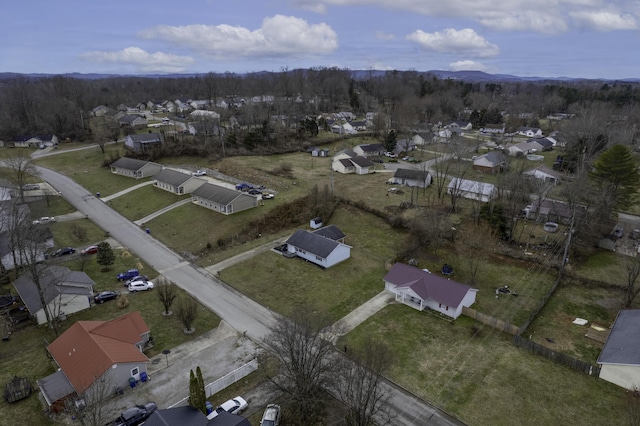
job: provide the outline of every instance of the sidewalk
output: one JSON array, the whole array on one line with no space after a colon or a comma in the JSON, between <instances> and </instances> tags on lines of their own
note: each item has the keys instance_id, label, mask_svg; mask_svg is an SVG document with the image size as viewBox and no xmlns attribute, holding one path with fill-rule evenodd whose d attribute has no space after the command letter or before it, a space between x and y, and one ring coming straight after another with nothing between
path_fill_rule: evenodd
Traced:
<instances>
[{"instance_id":1,"label":"sidewalk","mask_svg":"<svg viewBox=\"0 0 640 426\"><path fill-rule=\"evenodd\" d=\"M134 221L135 224L139 226L175 208L192 202L192 198L187 198L177 202L161 209L156 211L153 213L141 219Z\"/></svg>"},{"instance_id":2,"label":"sidewalk","mask_svg":"<svg viewBox=\"0 0 640 426\"><path fill-rule=\"evenodd\" d=\"M103 197L100 199L105 202L106 202L113 199L123 195L127 193L145 186L153 184L153 181L149 181L145 182L135 185L124 190L118 192L109 196Z\"/></svg>"},{"instance_id":3,"label":"sidewalk","mask_svg":"<svg viewBox=\"0 0 640 426\"><path fill-rule=\"evenodd\" d=\"M290 237L284 237L264 244L253 249L248 250L242 253L205 268L209 272L216 275L222 270L248 259L261 253L265 252L283 244Z\"/></svg>"},{"instance_id":4,"label":"sidewalk","mask_svg":"<svg viewBox=\"0 0 640 426\"><path fill-rule=\"evenodd\" d=\"M354 329L359 325L389 304L394 301L394 296L391 292L383 291L352 311L344 317L332 325L330 340L335 344L338 338L346 334Z\"/></svg>"}]
</instances>

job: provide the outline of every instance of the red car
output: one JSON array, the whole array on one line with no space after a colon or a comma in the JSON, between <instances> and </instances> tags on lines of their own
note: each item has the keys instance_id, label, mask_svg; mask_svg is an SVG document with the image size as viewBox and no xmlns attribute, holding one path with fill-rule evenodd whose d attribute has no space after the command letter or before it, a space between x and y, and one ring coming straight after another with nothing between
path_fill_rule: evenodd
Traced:
<instances>
[{"instance_id":1,"label":"red car","mask_svg":"<svg viewBox=\"0 0 640 426\"><path fill-rule=\"evenodd\" d=\"M98 251L98 246L96 245L91 245L93 246L89 246L82 250L81 249L81 254L83 255L96 254Z\"/></svg>"}]
</instances>

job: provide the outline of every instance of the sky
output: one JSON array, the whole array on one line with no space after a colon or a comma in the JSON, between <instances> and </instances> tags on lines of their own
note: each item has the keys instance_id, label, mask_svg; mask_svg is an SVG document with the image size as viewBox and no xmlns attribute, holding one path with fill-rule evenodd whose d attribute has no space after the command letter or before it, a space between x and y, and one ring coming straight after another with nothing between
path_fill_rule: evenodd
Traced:
<instances>
[{"instance_id":1,"label":"sky","mask_svg":"<svg viewBox=\"0 0 640 426\"><path fill-rule=\"evenodd\" d=\"M64 74L68 73L135 74L279 71L315 67L335 67L356 70L474 70L525 77L560 77L616 79L640 77L640 0L229 0L109 0L6 0L0 9L0 72Z\"/></svg>"}]
</instances>

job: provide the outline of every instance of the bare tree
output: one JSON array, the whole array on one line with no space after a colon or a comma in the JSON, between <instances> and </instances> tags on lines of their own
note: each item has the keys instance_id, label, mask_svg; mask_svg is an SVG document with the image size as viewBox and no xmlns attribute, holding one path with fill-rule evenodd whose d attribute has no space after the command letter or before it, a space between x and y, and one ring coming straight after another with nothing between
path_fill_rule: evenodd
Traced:
<instances>
[{"instance_id":1,"label":"bare tree","mask_svg":"<svg viewBox=\"0 0 640 426\"><path fill-rule=\"evenodd\" d=\"M69 400L67 404L67 409L71 412L75 414L83 426L100 426L108 424L109 420L113 420L109 417L112 409L115 404L112 398L115 390L109 377L105 374L104 376L94 381L93 385L84 392L80 398Z\"/></svg>"},{"instance_id":2,"label":"bare tree","mask_svg":"<svg viewBox=\"0 0 640 426\"><path fill-rule=\"evenodd\" d=\"M164 308L163 316L169 316L173 314L170 310L172 305L178 294L175 285L165 277L161 275L156 279L157 291L158 297Z\"/></svg>"},{"instance_id":3,"label":"bare tree","mask_svg":"<svg viewBox=\"0 0 640 426\"><path fill-rule=\"evenodd\" d=\"M470 280L471 285L475 284L478 274L481 270L485 262L486 257L485 253L489 250L488 243L493 240L489 226L478 226L469 231L464 233L461 237L457 239L456 245L456 249L459 259L466 264L469 270Z\"/></svg>"},{"instance_id":4,"label":"bare tree","mask_svg":"<svg viewBox=\"0 0 640 426\"><path fill-rule=\"evenodd\" d=\"M383 384L384 374L389 368L393 358L390 349L383 343L367 339L363 345L352 353L353 359L343 358L340 368L340 379L336 384L335 393L340 401L346 406L345 424L349 426L367 426L375 424L389 424L391 416L388 407L388 394L387 389Z\"/></svg>"},{"instance_id":5,"label":"bare tree","mask_svg":"<svg viewBox=\"0 0 640 426\"><path fill-rule=\"evenodd\" d=\"M329 322L323 315L314 314L312 308L303 304L294 308L290 319L282 318L273 327L270 335L266 340L268 349L272 356L279 362L280 372L267 378L276 388L289 396L296 424L314 424L323 418L326 396L325 391L335 375L334 369L328 358L333 350L333 345L328 341L324 339L322 333Z\"/></svg>"},{"instance_id":6,"label":"bare tree","mask_svg":"<svg viewBox=\"0 0 640 426\"><path fill-rule=\"evenodd\" d=\"M629 309L635 298L640 292L640 286L636 287L637 280L640 275L640 258L636 252L633 256L623 256L621 262L627 274L627 279L625 287L625 297L624 306Z\"/></svg>"},{"instance_id":7,"label":"bare tree","mask_svg":"<svg viewBox=\"0 0 640 426\"><path fill-rule=\"evenodd\" d=\"M8 156L4 161L5 166L9 168L10 172L8 178L18 189L20 198L20 202L24 204L24 187L29 177L35 174L35 170L31 158L20 153Z\"/></svg>"},{"instance_id":8,"label":"bare tree","mask_svg":"<svg viewBox=\"0 0 640 426\"><path fill-rule=\"evenodd\" d=\"M196 330L192 326L197 316L198 304L192 297L188 296L184 296L180 301L177 311L178 318L179 318L183 325L185 333L192 333Z\"/></svg>"}]
</instances>

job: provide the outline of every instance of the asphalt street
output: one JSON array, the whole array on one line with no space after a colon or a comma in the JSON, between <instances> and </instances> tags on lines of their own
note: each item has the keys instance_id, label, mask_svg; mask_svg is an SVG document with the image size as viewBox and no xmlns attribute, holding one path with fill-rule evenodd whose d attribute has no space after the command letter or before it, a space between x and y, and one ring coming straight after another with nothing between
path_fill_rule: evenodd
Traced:
<instances>
[{"instance_id":1,"label":"asphalt street","mask_svg":"<svg viewBox=\"0 0 640 426\"><path fill-rule=\"evenodd\" d=\"M278 318L278 315L231 288L206 269L195 266L175 253L144 230L115 211L94 195L68 177L54 171L41 167L35 168L43 180L51 185L73 206L83 215L86 216L154 269L178 285L211 310L237 331L258 341L263 341ZM389 402L396 416L392 423L399 426L430 425L442 426L463 424L430 404L401 389L391 382L387 382L390 397Z\"/></svg>"}]
</instances>

